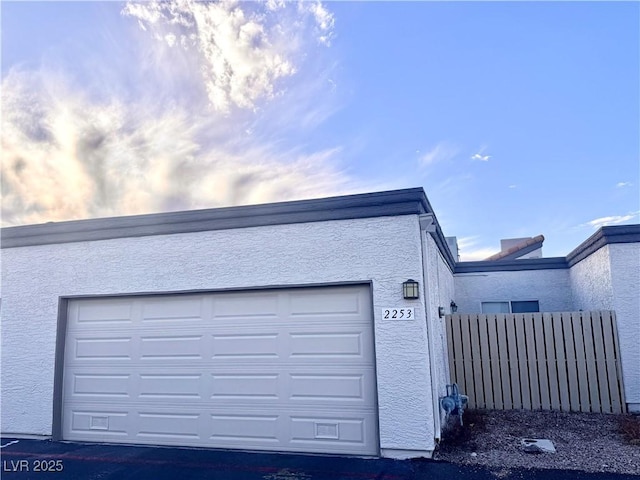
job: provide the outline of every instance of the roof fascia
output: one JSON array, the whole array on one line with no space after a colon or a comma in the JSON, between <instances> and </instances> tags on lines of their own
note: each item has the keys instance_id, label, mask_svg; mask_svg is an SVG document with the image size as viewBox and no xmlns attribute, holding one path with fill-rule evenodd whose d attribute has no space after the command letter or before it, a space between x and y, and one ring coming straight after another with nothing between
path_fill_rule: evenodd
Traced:
<instances>
[{"instance_id":1,"label":"roof fascia","mask_svg":"<svg viewBox=\"0 0 640 480\"><path fill-rule=\"evenodd\" d=\"M572 266L591 255L604 246L609 244L632 243L640 242L640 224L629 225L607 226L602 227L575 249L567 255L568 266Z\"/></svg>"},{"instance_id":2,"label":"roof fascia","mask_svg":"<svg viewBox=\"0 0 640 480\"><path fill-rule=\"evenodd\" d=\"M422 188L407 189L307 200L199 210L58 222L1 228L0 233L1 248L8 248L61 243L102 240L120 238L183 233L324 221L432 213L431 207Z\"/></svg>"}]
</instances>

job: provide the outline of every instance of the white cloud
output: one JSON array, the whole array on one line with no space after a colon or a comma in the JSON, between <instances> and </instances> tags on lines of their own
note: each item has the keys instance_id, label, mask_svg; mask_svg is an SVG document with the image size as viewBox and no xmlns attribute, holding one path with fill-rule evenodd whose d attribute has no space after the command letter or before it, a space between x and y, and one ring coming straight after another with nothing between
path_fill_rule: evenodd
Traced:
<instances>
[{"instance_id":1,"label":"white cloud","mask_svg":"<svg viewBox=\"0 0 640 480\"><path fill-rule=\"evenodd\" d=\"M478 246L479 240L479 236L471 236L469 237L462 237L457 239L460 257L461 261L476 261L483 260L493 255L499 251L493 248Z\"/></svg>"},{"instance_id":2,"label":"white cloud","mask_svg":"<svg viewBox=\"0 0 640 480\"><path fill-rule=\"evenodd\" d=\"M512 184L507 187L510 189L516 189L518 186L516 184Z\"/></svg>"},{"instance_id":3,"label":"white cloud","mask_svg":"<svg viewBox=\"0 0 640 480\"><path fill-rule=\"evenodd\" d=\"M616 185L617 188L620 188L629 187L633 185L631 182L618 182Z\"/></svg>"},{"instance_id":4,"label":"white cloud","mask_svg":"<svg viewBox=\"0 0 640 480\"><path fill-rule=\"evenodd\" d=\"M490 160L491 156L485 153L488 147L487 145L482 145L475 154L474 154L470 157L472 160L479 161L487 162Z\"/></svg>"},{"instance_id":5,"label":"white cloud","mask_svg":"<svg viewBox=\"0 0 640 480\"><path fill-rule=\"evenodd\" d=\"M333 30L335 22L334 16L318 1L311 3L309 7L315 18L317 24L316 28L319 42L326 45L330 45L332 39L335 31Z\"/></svg>"},{"instance_id":6,"label":"white cloud","mask_svg":"<svg viewBox=\"0 0 640 480\"><path fill-rule=\"evenodd\" d=\"M324 96L332 87L326 80L334 66L301 62L297 82L288 82L285 94L277 96L275 82L283 72L317 42L310 42L304 26L317 23L309 5L296 8L275 0L267 5L246 2L198 3L192 1L130 4L125 9L148 30L137 31L142 43L123 38L131 57L145 60L137 63L125 63L121 55L112 55L109 63L102 58L79 59L76 67L81 68L85 59L88 66L82 85L62 67L30 71L11 69L3 78L1 87L2 123L2 222L6 225L269 202L352 193L364 190L344 172L338 159L342 151L339 145L316 151L283 142L284 129L301 129L322 122L338 107ZM281 124L281 119L295 117L299 123ZM234 35L241 39L240 45L229 45ZM207 104L218 98L217 111ZM289 33L291 41L280 44Z\"/></svg>"},{"instance_id":7,"label":"white cloud","mask_svg":"<svg viewBox=\"0 0 640 480\"><path fill-rule=\"evenodd\" d=\"M253 109L259 100L273 98L279 81L296 73L296 60L302 53L308 30L312 29L320 42L328 45L333 32L333 15L319 2L301 2L296 9L285 2L270 1L265 4L227 0L215 2L200 2L192 0L183 0L175 2L155 1L140 3L127 3L122 12L125 16L135 17L143 30L148 31L151 37L172 46L176 45L198 57L201 77L211 103L215 109L226 113L233 107Z\"/></svg>"},{"instance_id":8,"label":"white cloud","mask_svg":"<svg viewBox=\"0 0 640 480\"><path fill-rule=\"evenodd\" d=\"M420 166L425 167L438 163L448 161L454 158L459 153L459 149L445 141L439 143L428 151L420 156L418 160Z\"/></svg>"},{"instance_id":9,"label":"white cloud","mask_svg":"<svg viewBox=\"0 0 640 480\"><path fill-rule=\"evenodd\" d=\"M598 218L585 223L583 226L590 226L597 229L604 226L620 224L631 220L640 214L640 212L633 212L626 215L618 215L603 217Z\"/></svg>"},{"instance_id":10,"label":"white cloud","mask_svg":"<svg viewBox=\"0 0 640 480\"><path fill-rule=\"evenodd\" d=\"M487 162L492 157L489 155L482 155L481 153L477 153L470 157L473 160L477 160Z\"/></svg>"}]
</instances>

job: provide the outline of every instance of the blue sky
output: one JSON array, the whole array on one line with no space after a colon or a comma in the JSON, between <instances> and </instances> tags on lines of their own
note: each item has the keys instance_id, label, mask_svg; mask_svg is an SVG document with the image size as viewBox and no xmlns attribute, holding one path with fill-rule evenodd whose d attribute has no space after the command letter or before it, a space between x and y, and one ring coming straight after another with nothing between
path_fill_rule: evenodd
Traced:
<instances>
[{"instance_id":1,"label":"blue sky","mask_svg":"<svg viewBox=\"0 0 640 480\"><path fill-rule=\"evenodd\" d=\"M638 223L640 211L640 3L626 2L271 2L194 3L54 2L2 2L2 222L7 225L258 203L423 186L446 235L458 237L463 259L482 259L498 251L500 238L545 235L544 256L564 256L603 225Z\"/></svg>"}]
</instances>

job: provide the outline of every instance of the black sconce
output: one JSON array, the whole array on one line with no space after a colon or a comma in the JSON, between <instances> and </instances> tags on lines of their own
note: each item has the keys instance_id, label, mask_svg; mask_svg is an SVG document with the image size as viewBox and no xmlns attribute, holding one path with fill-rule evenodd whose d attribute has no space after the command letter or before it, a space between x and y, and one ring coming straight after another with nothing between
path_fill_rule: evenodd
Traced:
<instances>
[{"instance_id":1,"label":"black sconce","mask_svg":"<svg viewBox=\"0 0 640 480\"><path fill-rule=\"evenodd\" d=\"M419 283L413 279L409 279L402 284L403 290L403 295L404 299L419 299Z\"/></svg>"},{"instance_id":2,"label":"black sconce","mask_svg":"<svg viewBox=\"0 0 640 480\"><path fill-rule=\"evenodd\" d=\"M452 300L450 304L450 308L452 313L456 313L458 309L458 307L456 303Z\"/></svg>"}]
</instances>

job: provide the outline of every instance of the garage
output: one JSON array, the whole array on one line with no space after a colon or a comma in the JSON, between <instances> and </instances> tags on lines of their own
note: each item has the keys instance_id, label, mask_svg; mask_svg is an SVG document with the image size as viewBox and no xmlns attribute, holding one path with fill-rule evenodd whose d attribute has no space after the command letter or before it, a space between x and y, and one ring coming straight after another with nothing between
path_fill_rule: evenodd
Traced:
<instances>
[{"instance_id":1,"label":"garage","mask_svg":"<svg viewBox=\"0 0 640 480\"><path fill-rule=\"evenodd\" d=\"M228 292L68 299L67 305L62 402L62 437L66 440L304 452L379 455L376 380L370 285L352 285L335 287L291 288Z\"/></svg>"},{"instance_id":2,"label":"garage","mask_svg":"<svg viewBox=\"0 0 640 480\"><path fill-rule=\"evenodd\" d=\"M439 312L454 299L452 267L455 263L422 188L276 203L79 220L1 228L2 283L0 432L5 436L75 441L408 458L430 457L436 447L443 415L437 399L446 393L448 374L445 334ZM388 311L412 311L411 316L393 318Z\"/></svg>"}]
</instances>

